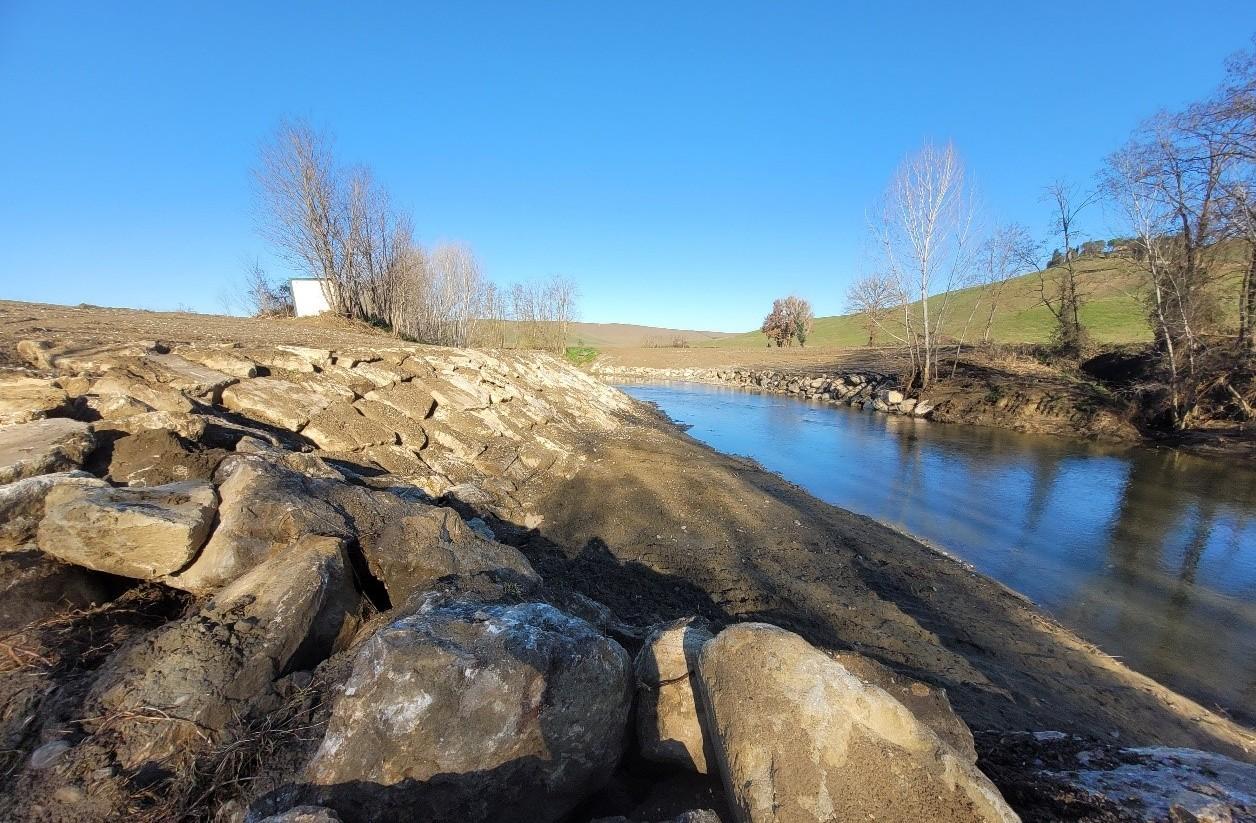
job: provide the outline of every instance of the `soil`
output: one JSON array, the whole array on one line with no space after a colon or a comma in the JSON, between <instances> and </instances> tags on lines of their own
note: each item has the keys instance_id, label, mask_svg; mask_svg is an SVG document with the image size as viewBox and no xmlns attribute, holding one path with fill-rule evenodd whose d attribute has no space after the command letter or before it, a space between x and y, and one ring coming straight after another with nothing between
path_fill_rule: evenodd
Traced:
<instances>
[{"instance_id":1,"label":"soil","mask_svg":"<svg viewBox=\"0 0 1256 823\"><path fill-rule=\"evenodd\" d=\"M615 433L590 439L582 471L540 501L541 527L530 530L488 519L499 535L522 548L552 589L576 591L605 604L626 627L616 638L628 645L650 623L699 613L716 624L759 619L798 632L820 648L856 651L904 674L945 689L955 708L977 735L982 757L992 758L997 735L1028 730L1058 730L1121 745L1170 745L1207 749L1256 763L1256 733L1134 672L1047 617L1025 599L961 563L871 519L826 504L749 460L719 453L694 440L656 412L643 405ZM368 328L323 320L263 320L0 302L0 364L17 365L16 342L27 337L120 343L138 339L343 346L375 346L386 339ZM1005 792L1031 791L1011 769L994 778ZM720 350L653 350L702 360L731 355ZM833 354L814 350L815 369L831 368Z\"/></svg>"}]
</instances>

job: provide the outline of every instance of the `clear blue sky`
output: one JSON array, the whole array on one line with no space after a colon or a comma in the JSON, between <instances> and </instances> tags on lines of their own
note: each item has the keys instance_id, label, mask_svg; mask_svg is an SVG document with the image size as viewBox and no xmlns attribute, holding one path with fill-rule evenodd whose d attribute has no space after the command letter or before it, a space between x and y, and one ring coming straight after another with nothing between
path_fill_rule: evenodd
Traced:
<instances>
[{"instance_id":1,"label":"clear blue sky","mask_svg":"<svg viewBox=\"0 0 1256 823\"><path fill-rule=\"evenodd\" d=\"M812 300L819 315L835 313L865 251L865 210L878 196L897 161L927 138L956 140L992 214L1045 229L1039 189L1057 175L1086 180L1142 117L1207 93L1220 77L1222 60L1256 31L1256 2L1230 0L1198 12L1170 2L910 3L767 2L233 3L73 3L0 1L0 298L218 311L220 294L256 256L276 275L286 274L254 230L250 171L260 145L283 116L299 116L335 132L344 159L370 163L399 203L412 209L421 241L464 240L477 250L487 273L499 283L563 273L580 283L584 319L728 330L756 327L772 298L792 290Z\"/></svg>"}]
</instances>

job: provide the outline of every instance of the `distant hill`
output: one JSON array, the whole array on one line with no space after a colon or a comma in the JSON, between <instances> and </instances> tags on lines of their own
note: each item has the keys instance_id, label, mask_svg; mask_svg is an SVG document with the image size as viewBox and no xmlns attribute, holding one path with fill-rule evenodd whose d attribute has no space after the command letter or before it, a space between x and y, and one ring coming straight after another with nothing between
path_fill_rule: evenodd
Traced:
<instances>
[{"instance_id":1,"label":"distant hill","mask_svg":"<svg viewBox=\"0 0 1256 823\"><path fill-rule=\"evenodd\" d=\"M1082 320L1092 338L1099 343L1124 343L1148 341L1152 336L1140 290L1140 279L1131 259L1117 256L1082 257L1075 264L1088 297L1082 311ZM1047 342L1051 337L1055 321L1039 299L1039 274L1035 272L1013 279L1004 290L993 324L994 342ZM942 333L957 338L972 317L966 339L971 342L981 340L987 307L984 287L974 287L952 292ZM813 334L807 345L845 347L866 345L867 333L859 315L816 317ZM1237 296L1241 274L1236 270L1217 285L1225 316L1234 315L1233 325L1237 325ZM736 335L724 336L701 345L732 348L765 347L768 339L761 332L755 331ZM896 333L901 333L901 307L885 324ZM878 333L878 344L891 346L894 342L884 330ZM930 298L931 311L942 305L943 297Z\"/></svg>"},{"instance_id":2,"label":"distant hill","mask_svg":"<svg viewBox=\"0 0 1256 823\"><path fill-rule=\"evenodd\" d=\"M630 347L671 346L676 341L682 341L692 346L717 342L732 335L733 333L673 329L618 323L581 323L572 324L568 337L571 345L601 348L626 348Z\"/></svg>"}]
</instances>

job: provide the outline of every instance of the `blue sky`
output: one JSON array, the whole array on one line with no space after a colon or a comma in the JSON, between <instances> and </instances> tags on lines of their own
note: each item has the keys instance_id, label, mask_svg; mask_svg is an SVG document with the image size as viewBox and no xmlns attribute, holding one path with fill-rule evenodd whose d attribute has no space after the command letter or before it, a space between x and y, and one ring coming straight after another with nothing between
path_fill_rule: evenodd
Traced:
<instances>
[{"instance_id":1,"label":"blue sky","mask_svg":"<svg viewBox=\"0 0 1256 823\"><path fill-rule=\"evenodd\" d=\"M1059 175L1086 181L1143 116L1206 94L1220 78L1223 57L1247 44L1256 26L1256 2L1224 2L1199 15L1167 2L913 3L561 2L109 4L0 1L0 298L211 311L255 256L276 276L287 274L256 233L250 172L261 144L283 117L298 116L335 132L344 160L369 163L413 216L421 241L462 240L474 246L488 275L502 283L565 273L581 285L583 319L727 330L756 327L774 297L793 291L811 299L820 315L840 312L844 288L860 271L867 245L865 211L879 195L899 159L927 139L955 140L992 216L1046 229L1041 187Z\"/></svg>"}]
</instances>

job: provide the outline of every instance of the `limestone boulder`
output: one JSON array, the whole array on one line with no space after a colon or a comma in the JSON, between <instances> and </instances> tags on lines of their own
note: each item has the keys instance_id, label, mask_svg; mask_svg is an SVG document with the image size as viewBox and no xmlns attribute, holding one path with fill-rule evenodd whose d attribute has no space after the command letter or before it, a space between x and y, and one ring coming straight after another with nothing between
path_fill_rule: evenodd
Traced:
<instances>
[{"instance_id":1,"label":"limestone boulder","mask_svg":"<svg viewBox=\"0 0 1256 823\"><path fill-rule=\"evenodd\" d=\"M260 372L258 364L249 358L229 348L189 349L180 349L177 353L187 359L239 379L246 379L258 376Z\"/></svg>"},{"instance_id":2,"label":"limestone boulder","mask_svg":"<svg viewBox=\"0 0 1256 823\"><path fill-rule=\"evenodd\" d=\"M834 658L817 650L796 634L766 624L744 623L727 628L704 646L699 657L699 691L719 768L737 819L742 822L859 820L904 821L1014 821L1019 820L990 781L962 754L950 746L885 690L863 682Z\"/></svg>"},{"instance_id":3,"label":"limestone boulder","mask_svg":"<svg viewBox=\"0 0 1256 823\"><path fill-rule=\"evenodd\" d=\"M50 418L0 427L0 483L8 483L25 478L48 473L79 469L97 442L89 424L65 418Z\"/></svg>"},{"instance_id":4,"label":"limestone boulder","mask_svg":"<svg viewBox=\"0 0 1256 823\"><path fill-rule=\"evenodd\" d=\"M389 819L544 822L558 820L608 779L623 753L631 694L630 661L622 648L583 622L540 602L508 605L431 598L414 614L399 618L378 631L359 651L351 676L334 707L324 740L306 770L318 801L351 822Z\"/></svg>"},{"instance_id":5,"label":"limestone boulder","mask_svg":"<svg viewBox=\"0 0 1256 823\"><path fill-rule=\"evenodd\" d=\"M381 537L363 550L372 575L383 583L393 603L397 603L443 579L455 579L461 588L475 591L488 598L505 594L521 597L536 592L542 581L527 559L517 549L484 538L474 532L456 512L448 508L424 507L387 524Z\"/></svg>"},{"instance_id":6,"label":"limestone boulder","mask_svg":"<svg viewBox=\"0 0 1256 823\"><path fill-rule=\"evenodd\" d=\"M134 769L150 763L168 768L183 762L205 748L232 736L235 723L256 699L269 692L275 680L293 671L308 669L346 645L359 624L360 603L342 539L307 534L289 546L288 550L251 570L215 595L198 613L165 625L112 657L87 698L91 727L107 723L119 738L114 749L123 766Z\"/></svg>"},{"instance_id":7,"label":"limestone boulder","mask_svg":"<svg viewBox=\"0 0 1256 823\"><path fill-rule=\"evenodd\" d=\"M150 580L161 578L187 566L205 543L213 523L218 501L213 485L206 481L188 481L144 488L121 488L58 484L49 489L44 500L44 514L37 531L37 544L44 553L68 563L121 576Z\"/></svg>"},{"instance_id":8,"label":"limestone boulder","mask_svg":"<svg viewBox=\"0 0 1256 823\"><path fill-rule=\"evenodd\" d=\"M330 404L333 398L313 387L287 380L268 377L259 377L242 381L225 389L222 394L222 403L225 407L242 415L292 431L299 431L316 414Z\"/></svg>"},{"instance_id":9,"label":"limestone boulder","mask_svg":"<svg viewBox=\"0 0 1256 823\"><path fill-rule=\"evenodd\" d=\"M363 399L389 406L412 420L419 421L429 417L436 405L431 391L418 381L411 381L376 389L365 394Z\"/></svg>"},{"instance_id":10,"label":"limestone boulder","mask_svg":"<svg viewBox=\"0 0 1256 823\"><path fill-rule=\"evenodd\" d=\"M684 618L655 628L647 638L635 662L637 689L636 725L639 748L643 757L659 762L678 764L705 775L716 768L710 740L704 729L705 715L696 703L695 684L699 655L703 646L713 638L704 624L693 618Z\"/></svg>"},{"instance_id":11,"label":"limestone boulder","mask_svg":"<svg viewBox=\"0 0 1256 823\"><path fill-rule=\"evenodd\" d=\"M396 444L397 432L362 414L355 406L339 400L313 416L302 430L302 434L313 442L321 449L331 451L350 451L369 446Z\"/></svg>"},{"instance_id":12,"label":"limestone boulder","mask_svg":"<svg viewBox=\"0 0 1256 823\"><path fill-rule=\"evenodd\" d=\"M137 364L131 367L132 372L145 378L147 382L160 384L191 397L202 398L209 402L218 402L223 389L238 381L237 377L171 353L160 354L154 353L141 358Z\"/></svg>"},{"instance_id":13,"label":"limestone boulder","mask_svg":"<svg viewBox=\"0 0 1256 823\"><path fill-rule=\"evenodd\" d=\"M50 489L61 484L98 488L107 487L107 483L85 472L74 471L39 475L16 481L0 486L0 552L17 549L34 542L40 522L43 518L45 499Z\"/></svg>"},{"instance_id":14,"label":"limestone boulder","mask_svg":"<svg viewBox=\"0 0 1256 823\"><path fill-rule=\"evenodd\" d=\"M69 398L65 390L55 384L54 380L20 375L0 377L0 425L22 423L44 418L52 414L66 411L69 403Z\"/></svg>"},{"instance_id":15,"label":"limestone boulder","mask_svg":"<svg viewBox=\"0 0 1256 823\"><path fill-rule=\"evenodd\" d=\"M90 394L103 399L107 403L126 403L127 400L139 402L153 410L181 413L189 413L195 409L196 405L190 398L175 387L158 382L151 382L125 368L117 368L110 371L103 377L91 385Z\"/></svg>"},{"instance_id":16,"label":"limestone boulder","mask_svg":"<svg viewBox=\"0 0 1256 823\"><path fill-rule=\"evenodd\" d=\"M396 407L370 398L370 394L365 398L357 401L354 405L363 416L396 433L402 445L418 450L427 446L428 439L423 426L411 416L401 411Z\"/></svg>"},{"instance_id":17,"label":"limestone boulder","mask_svg":"<svg viewBox=\"0 0 1256 823\"><path fill-rule=\"evenodd\" d=\"M944 690L904 676L873 660L854 652L830 652L830 656L864 683L884 690L901 703L920 721L971 763L976 763L977 756L973 735L966 723L955 713Z\"/></svg>"}]
</instances>

